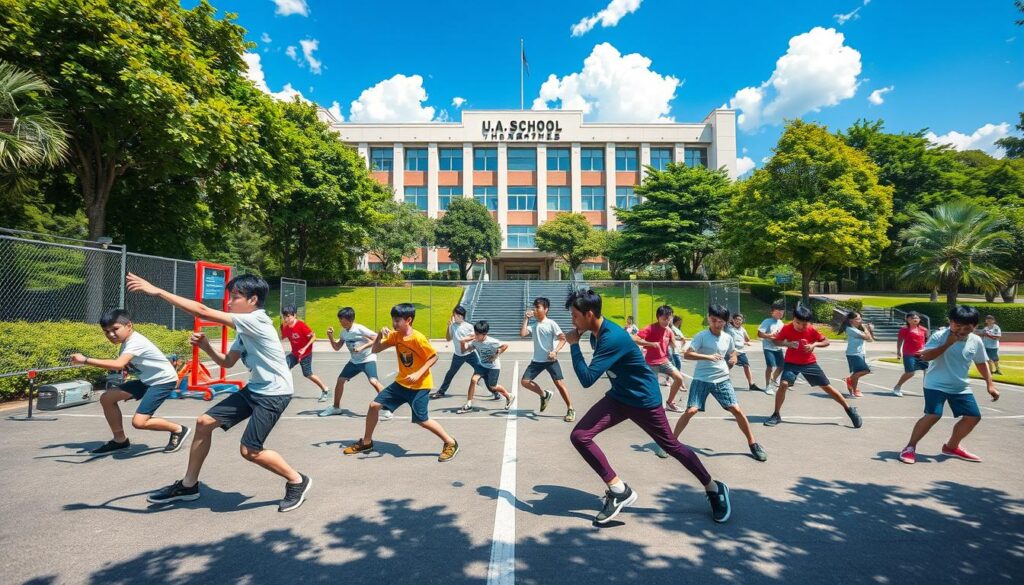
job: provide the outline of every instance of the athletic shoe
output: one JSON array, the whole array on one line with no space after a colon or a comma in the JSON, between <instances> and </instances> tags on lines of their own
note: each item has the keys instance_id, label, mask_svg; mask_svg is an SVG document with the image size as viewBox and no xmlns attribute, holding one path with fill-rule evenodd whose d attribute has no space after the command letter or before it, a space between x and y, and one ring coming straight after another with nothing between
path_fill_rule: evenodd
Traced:
<instances>
[{"instance_id":1,"label":"athletic shoe","mask_svg":"<svg viewBox=\"0 0 1024 585\"><path fill-rule=\"evenodd\" d=\"M459 445L456 439L453 443L449 444L445 444L441 453L438 458L438 462L447 462L451 460L456 456L459 451Z\"/></svg>"},{"instance_id":2,"label":"athletic shoe","mask_svg":"<svg viewBox=\"0 0 1024 585\"><path fill-rule=\"evenodd\" d=\"M855 388L853 391L853 397L858 398L863 397L862 391L858 389L860 388Z\"/></svg>"},{"instance_id":3,"label":"athletic shoe","mask_svg":"<svg viewBox=\"0 0 1024 585\"><path fill-rule=\"evenodd\" d=\"M763 448L757 443L754 443L749 446L751 452L753 456L757 461L762 462L767 461L767 455Z\"/></svg>"},{"instance_id":4,"label":"athletic shoe","mask_svg":"<svg viewBox=\"0 0 1024 585\"><path fill-rule=\"evenodd\" d=\"M655 445L654 454L660 458L665 459L669 457L669 454L663 449L659 445Z\"/></svg>"},{"instance_id":5,"label":"athletic shoe","mask_svg":"<svg viewBox=\"0 0 1024 585\"><path fill-rule=\"evenodd\" d=\"M438 391L437 392L431 393L429 396L430 399L437 399L444 398L447 396L445 391Z\"/></svg>"},{"instance_id":6,"label":"athletic shoe","mask_svg":"<svg viewBox=\"0 0 1024 585\"><path fill-rule=\"evenodd\" d=\"M859 414L856 407L850 407L847 411L848 416L849 416L854 428L861 428L863 424L862 418Z\"/></svg>"},{"instance_id":7,"label":"athletic shoe","mask_svg":"<svg viewBox=\"0 0 1024 585\"><path fill-rule=\"evenodd\" d=\"M749 390L754 391L763 391L760 387L755 384L750 384L749 386Z\"/></svg>"},{"instance_id":8,"label":"athletic shoe","mask_svg":"<svg viewBox=\"0 0 1024 585\"><path fill-rule=\"evenodd\" d=\"M340 408L331 406L319 412L318 415L320 417L324 417L338 415L342 414L343 410Z\"/></svg>"},{"instance_id":9,"label":"athletic shoe","mask_svg":"<svg viewBox=\"0 0 1024 585\"><path fill-rule=\"evenodd\" d=\"M321 394L318 400L318 402L326 402L328 397L328 392L326 391L321 391Z\"/></svg>"},{"instance_id":10,"label":"athletic shoe","mask_svg":"<svg viewBox=\"0 0 1024 585\"><path fill-rule=\"evenodd\" d=\"M456 414L464 414L469 413L473 411L473 407L471 402L467 402L461 407L456 411Z\"/></svg>"},{"instance_id":11,"label":"athletic shoe","mask_svg":"<svg viewBox=\"0 0 1024 585\"><path fill-rule=\"evenodd\" d=\"M93 450L89 453L96 455L105 454L115 451L130 448L130 440L126 438L125 442L117 442L113 440L109 440L108 442Z\"/></svg>"},{"instance_id":12,"label":"athletic shoe","mask_svg":"<svg viewBox=\"0 0 1024 585\"><path fill-rule=\"evenodd\" d=\"M850 377L846 377L844 380L849 395L852 397L855 395L855 391L853 383Z\"/></svg>"},{"instance_id":13,"label":"athletic shoe","mask_svg":"<svg viewBox=\"0 0 1024 585\"><path fill-rule=\"evenodd\" d=\"M391 421L394 416L393 412L382 409L379 414L379 420L384 421Z\"/></svg>"},{"instance_id":14,"label":"athletic shoe","mask_svg":"<svg viewBox=\"0 0 1024 585\"><path fill-rule=\"evenodd\" d=\"M763 423L764 426L773 427L777 425L782 422L781 417L779 413L774 413Z\"/></svg>"},{"instance_id":15,"label":"athletic shoe","mask_svg":"<svg viewBox=\"0 0 1024 585\"><path fill-rule=\"evenodd\" d=\"M574 409L573 408L569 408L566 414L563 419L566 422L574 422L576 414Z\"/></svg>"},{"instance_id":16,"label":"athletic shoe","mask_svg":"<svg viewBox=\"0 0 1024 585\"><path fill-rule=\"evenodd\" d=\"M731 515L731 505L728 485L715 479L715 483L718 487L718 493L705 492L712 508L713 518L716 523L723 523L727 521Z\"/></svg>"},{"instance_id":17,"label":"athletic shoe","mask_svg":"<svg viewBox=\"0 0 1024 585\"><path fill-rule=\"evenodd\" d=\"M372 450L373 448L373 442L364 443L361 437L357 442L350 445L344 449L343 453L347 455L355 454Z\"/></svg>"},{"instance_id":18,"label":"athletic shoe","mask_svg":"<svg viewBox=\"0 0 1024 585\"><path fill-rule=\"evenodd\" d=\"M959 447L952 449L949 448L944 444L942 448L942 453L945 455L962 459L966 461L975 462L982 462L982 458Z\"/></svg>"},{"instance_id":19,"label":"athletic shoe","mask_svg":"<svg viewBox=\"0 0 1024 585\"><path fill-rule=\"evenodd\" d=\"M499 393L492 391L491 392L491 400L493 401L497 401L503 398Z\"/></svg>"},{"instance_id":20,"label":"athletic shoe","mask_svg":"<svg viewBox=\"0 0 1024 585\"><path fill-rule=\"evenodd\" d=\"M200 497L199 482L191 487L184 487L181 479L171 485L151 494L147 497L147 501L151 503L167 503L177 501L192 501L196 500Z\"/></svg>"},{"instance_id":21,"label":"athletic shoe","mask_svg":"<svg viewBox=\"0 0 1024 585\"><path fill-rule=\"evenodd\" d=\"M506 399L506 401L504 409L509 412L511 406L515 399L515 394L511 393L509 393L509 395Z\"/></svg>"},{"instance_id":22,"label":"athletic shoe","mask_svg":"<svg viewBox=\"0 0 1024 585\"><path fill-rule=\"evenodd\" d=\"M297 508L305 501L306 495L311 487L312 481L309 477L300 473L301 481L298 483L286 483L286 489L284 498L279 503L279 512L288 512Z\"/></svg>"},{"instance_id":23,"label":"athletic shoe","mask_svg":"<svg viewBox=\"0 0 1024 585\"><path fill-rule=\"evenodd\" d=\"M549 403L554 394L550 391L545 391L545 394L541 398L540 406L539 411L544 413Z\"/></svg>"},{"instance_id":24,"label":"athletic shoe","mask_svg":"<svg viewBox=\"0 0 1024 585\"><path fill-rule=\"evenodd\" d=\"M896 397L902 397L904 396L903 391L899 388L894 388L891 392L892 395Z\"/></svg>"},{"instance_id":25,"label":"athletic shoe","mask_svg":"<svg viewBox=\"0 0 1024 585\"><path fill-rule=\"evenodd\" d=\"M179 450L187 437L189 436L191 429L185 425L181 425L181 431L174 433L170 433L169 441L164 450L165 453L171 453Z\"/></svg>"},{"instance_id":26,"label":"athletic shoe","mask_svg":"<svg viewBox=\"0 0 1024 585\"><path fill-rule=\"evenodd\" d=\"M774 384L771 384L764 390L765 394L770 396L775 395L777 388L778 390L778 385Z\"/></svg>"},{"instance_id":27,"label":"athletic shoe","mask_svg":"<svg viewBox=\"0 0 1024 585\"><path fill-rule=\"evenodd\" d=\"M898 459L902 462L906 464L914 464L916 460L916 451L915 447L907 445L900 453Z\"/></svg>"},{"instance_id":28,"label":"athletic shoe","mask_svg":"<svg viewBox=\"0 0 1024 585\"><path fill-rule=\"evenodd\" d=\"M675 403L666 403L665 408L665 410L673 412L682 412L685 411L681 408Z\"/></svg>"},{"instance_id":29,"label":"athletic shoe","mask_svg":"<svg viewBox=\"0 0 1024 585\"><path fill-rule=\"evenodd\" d=\"M997 369L992 373L995 375L1003 375L1001 371L1002 370Z\"/></svg>"},{"instance_id":30,"label":"athletic shoe","mask_svg":"<svg viewBox=\"0 0 1024 585\"><path fill-rule=\"evenodd\" d=\"M633 503L637 500L637 494L625 483L625 492L617 494L608 489L605 494L605 502L601 511L595 516L594 523L599 524L604 524L610 521L621 512L624 507Z\"/></svg>"}]
</instances>

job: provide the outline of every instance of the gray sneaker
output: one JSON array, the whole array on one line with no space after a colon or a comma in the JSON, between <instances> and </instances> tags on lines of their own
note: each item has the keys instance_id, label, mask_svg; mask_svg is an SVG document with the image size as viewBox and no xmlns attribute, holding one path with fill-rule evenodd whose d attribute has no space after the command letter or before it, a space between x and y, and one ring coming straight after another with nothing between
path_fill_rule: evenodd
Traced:
<instances>
[{"instance_id":1,"label":"gray sneaker","mask_svg":"<svg viewBox=\"0 0 1024 585\"><path fill-rule=\"evenodd\" d=\"M553 396L553 393L550 391L545 391L545 394L541 398L540 406L539 411L544 412L548 406L549 402Z\"/></svg>"},{"instance_id":2,"label":"gray sneaker","mask_svg":"<svg viewBox=\"0 0 1024 585\"><path fill-rule=\"evenodd\" d=\"M761 462L765 462L767 459L767 455L763 448L757 443L754 443L749 446L752 455L757 461Z\"/></svg>"},{"instance_id":3,"label":"gray sneaker","mask_svg":"<svg viewBox=\"0 0 1024 585\"><path fill-rule=\"evenodd\" d=\"M620 494L616 494L609 489L605 494L605 502L603 508L595 517L594 523L599 524L604 524L610 521L618 515L624 507L633 503L637 500L637 494L625 483L625 492Z\"/></svg>"},{"instance_id":4,"label":"gray sneaker","mask_svg":"<svg viewBox=\"0 0 1024 585\"><path fill-rule=\"evenodd\" d=\"M773 427L777 425L782 422L781 416L777 413L773 413L764 423L764 426Z\"/></svg>"},{"instance_id":5,"label":"gray sneaker","mask_svg":"<svg viewBox=\"0 0 1024 585\"><path fill-rule=\"evenodd\" d=\"M729 490L728 486L721 481L715 480L715 484L717 484L718 489L717 493L706 492L713 514L713 518L716 523L724 523L731 517L731 504Z\"/></svg>"},{"instance_id":6,"label":"gray sneaker","mask_svg":"<svg viewBox=\"0 0 1024 585\"><path fill-rule=\"evenodd\" d=\"M310 478L300 473L301 480L298 484L286 483L286 490L284 498L279 503L279 512L287 512L295 509L302 505L311 486L312 482Z\"/></svg>"}]
</instances>

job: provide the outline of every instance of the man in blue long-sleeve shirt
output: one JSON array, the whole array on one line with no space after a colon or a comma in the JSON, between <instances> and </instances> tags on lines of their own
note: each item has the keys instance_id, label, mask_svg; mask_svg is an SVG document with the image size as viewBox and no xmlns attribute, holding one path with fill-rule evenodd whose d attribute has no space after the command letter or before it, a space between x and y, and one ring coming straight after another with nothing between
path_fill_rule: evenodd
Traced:
<instances>
[{"instance_id":1,"label":"man in blue long-sleeve shirt","mask_svg":"<svg viewBox=\"0 0 1024 585\"><path fill-rule=\"evenodd\" d=\"M636 501L638 495L619 478L594 440L598 434L628 419L642 428L663 450L683 464L704 486L716 522L726 522L731 513L728 487L721 481L713 480L695 453L677 440L671 429L663 406L657 378L647 365L641 352L631 337L619 326L601 316L602 297L592 290L579 290L569 294L565 307L571 311L574 328L566 332L566 340L570 345L573 368L582 385L587 388L593 385L607 372L612 388L582 418L571 433L570 440L581 455L607 485L604 508L595 516L595 524L608 523L626 506ZM579 345L580 336L587 331L591 333L591 345L594 351L590 364L586 363Z\"/></svg>"}]
</instances>

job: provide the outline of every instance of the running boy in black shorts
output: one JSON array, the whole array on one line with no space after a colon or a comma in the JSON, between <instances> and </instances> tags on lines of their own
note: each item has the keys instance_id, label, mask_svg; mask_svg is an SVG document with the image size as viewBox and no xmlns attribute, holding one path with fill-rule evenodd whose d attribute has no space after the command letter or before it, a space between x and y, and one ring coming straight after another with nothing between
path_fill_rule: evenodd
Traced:
<instances>
[{"instance_id":1,"label":"running boy in black shorts","mask_svg":"<svg viewBox=\"0 0 1024 585\"><path fill-rule=\"evenodd\" d=\"M534 299L533 310L525 313L520 332L521 337L527 337L532 335L534 352L531 363L527 367L520 382L523 387L541 396L540 413L545 411L553 394L541 388L535 381L536 377L545 371L548 372L567 407L567 413L562 420L572 423L575 419L575 411L559 364L557 360L557 353L566 345L565 337L558 323L546 317L551 303L545 296ZM531 325L530 319L536 319Z\"/></svg>"}]
</instances>

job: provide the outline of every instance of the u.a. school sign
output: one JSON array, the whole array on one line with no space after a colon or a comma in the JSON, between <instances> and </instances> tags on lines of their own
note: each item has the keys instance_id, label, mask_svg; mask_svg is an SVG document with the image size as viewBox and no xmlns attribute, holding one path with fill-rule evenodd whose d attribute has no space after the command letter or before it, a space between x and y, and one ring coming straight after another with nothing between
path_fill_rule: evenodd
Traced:
<instances>
[{"instance_id":1,"label":"u.a. school sign","mask_svg":"<svg viewBox=\"0 0 1024 585\"><path fill-rule=\"evenodd\" d=\"M560 140L562 129L560 122L553 120L512 120L504 123L500 121L482 120L481 125L483 140L513 141L517 140L528 141L556 141Z\"/></svg>"}]
</instances>

